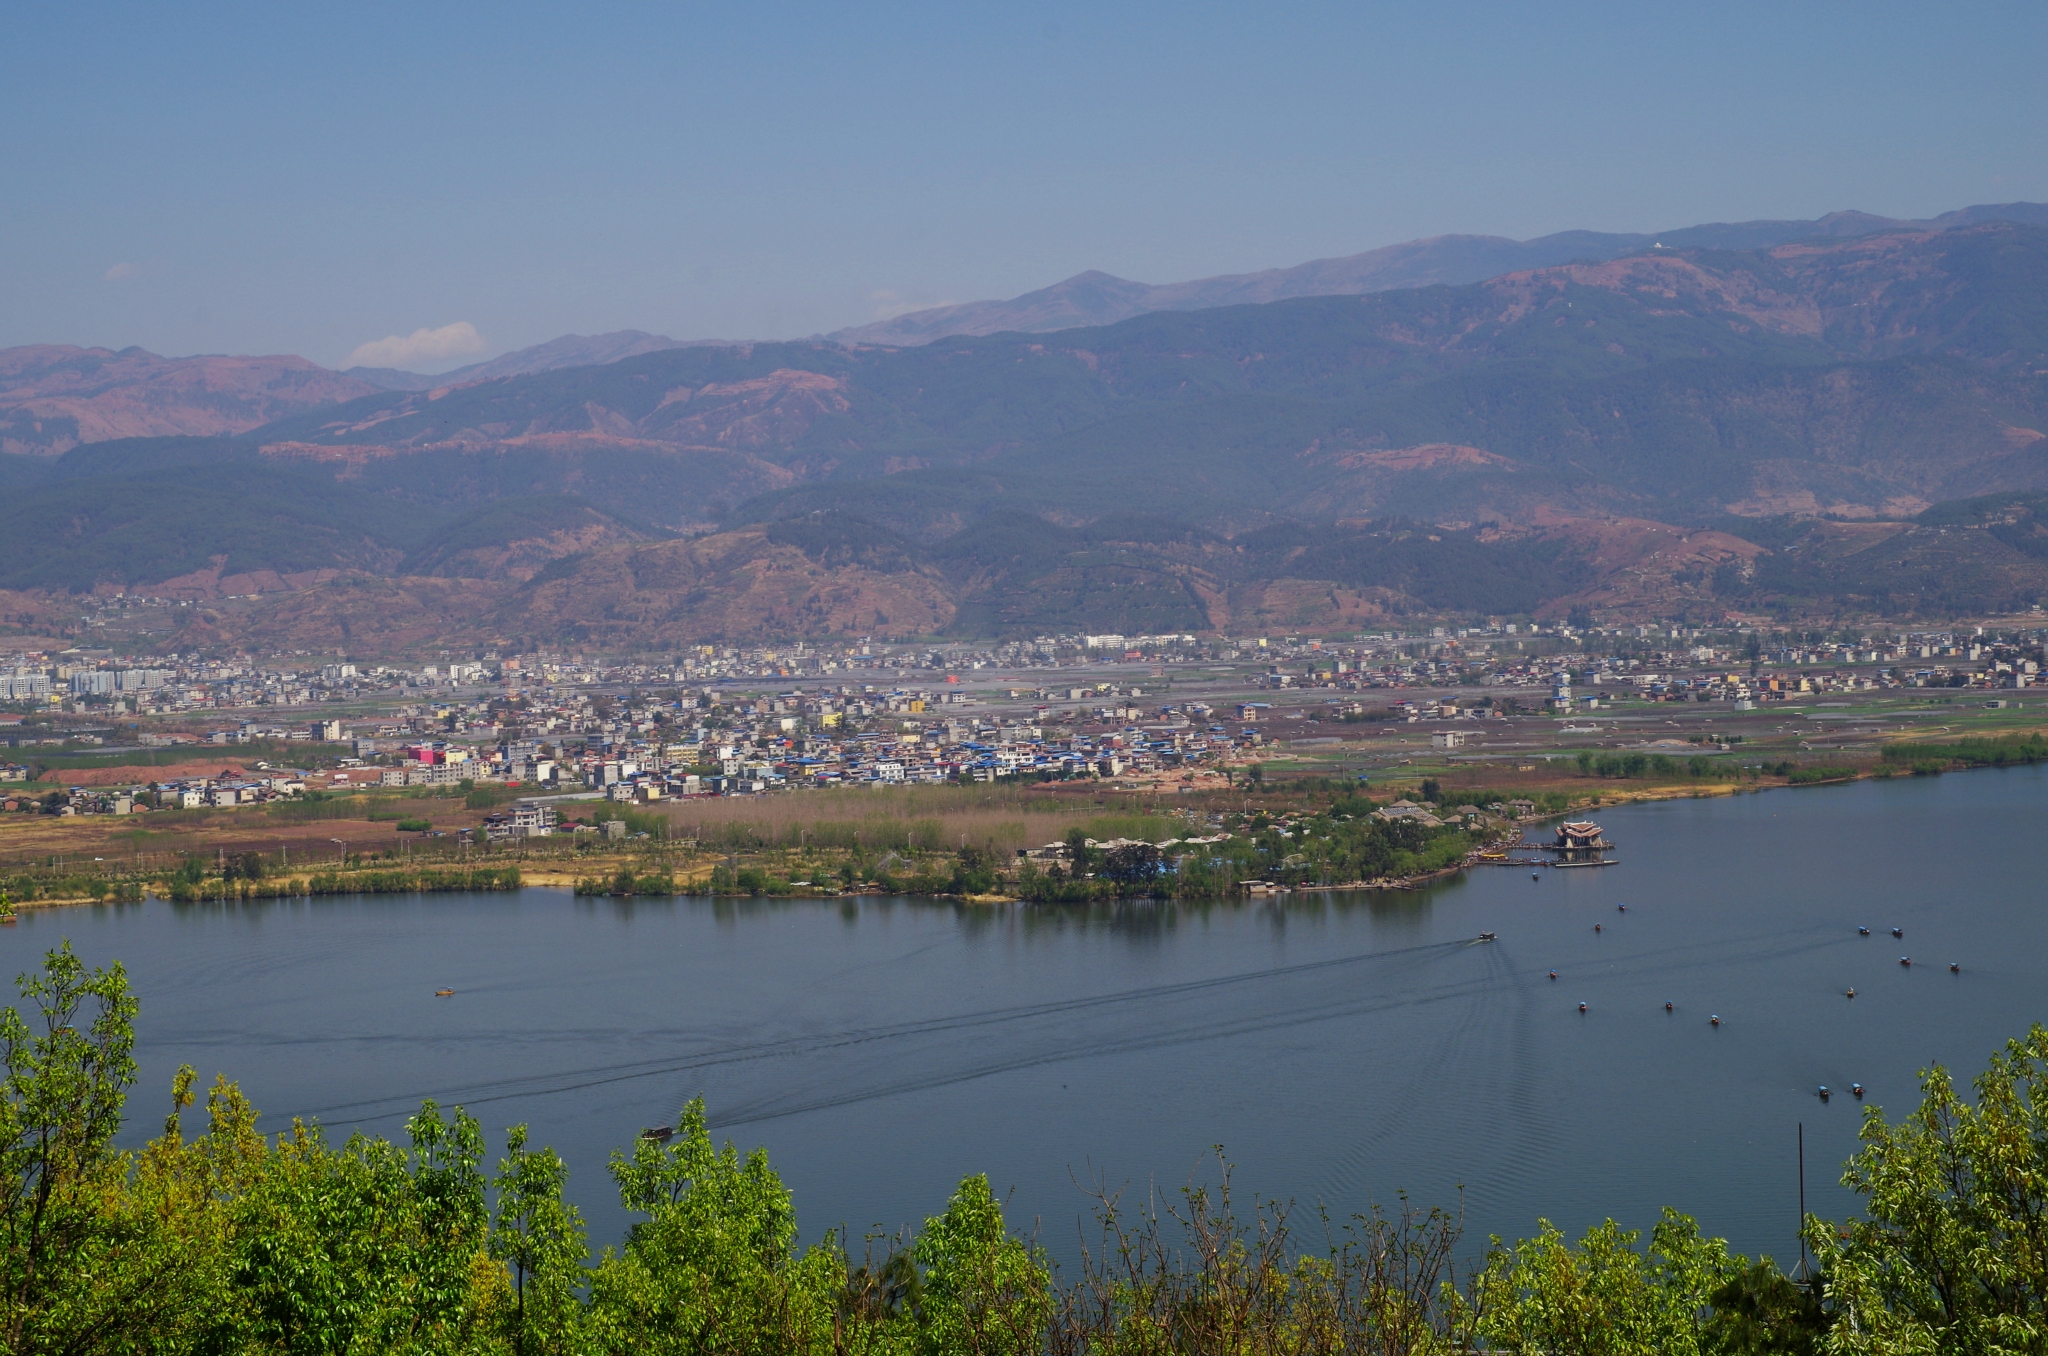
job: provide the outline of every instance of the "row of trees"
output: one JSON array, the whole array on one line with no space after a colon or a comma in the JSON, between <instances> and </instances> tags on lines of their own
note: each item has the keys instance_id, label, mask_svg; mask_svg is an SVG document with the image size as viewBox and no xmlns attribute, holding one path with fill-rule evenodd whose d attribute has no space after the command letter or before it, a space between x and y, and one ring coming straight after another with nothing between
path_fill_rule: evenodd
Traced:
<instances>
[{"instance_id":1,"label":"row of trees","mask_svg":"<svg viewBox=\"0 0 2048 1356\"><path fill-rule=\"evenodd\" d=\"M1042 871L1027 863L1019 872L1014 887L1019 897L1036 902L1078 902L1139 897L1207 898L1229 893L1245 880L1264 880L1300 886L1416 876L1457 864L1479 843L1473 834L1453 825L1430 827L1410 819L1371 819L1376 806L1369 799L1346 794L1322 813L1303 817L1287 829L1259 814L1226 842L1163 850L1146 843L1129 843L1110 848L1090 847L1079 829L1069 833L1064 862Z\"/></svg>"},{"instance_id":2,"label":"row of trees","mask_svg":"<svg viewBox=\"0 0 2048 1356\"><path fill-rule=\"evenodd\" d=\"M113 1146L132 1079L135 1003L120 967L89 972L66 945L18 982L28 1010L0 1014L5 1079L0 1124L0 1341L9 1353L476 1353L480 1355L899 1353L903 1356L1170 1353L1415 1356L1483 1351L1609 1356L1780 1353L2035 1353L2048 1351L2048 1030L2038 1027L1994 1058L1970 1101L1936 1068L1918 1113L1893 1126L1872 1108L1844 1180L1865 1196L1867 1217L1843 1226L1806 1221L1819 1269L1804 1283L1736 1254L1673 1211L1644 1240L1609 1221L1573 1243L1549 1225L1514 1246L1495 1239L1465 1267L1458 1219L1442 1210L1375 1211L1340 1224L1318 1214L1311 1242L1282 1205L1234 1212L1228 1170L1169 1205L1127 1209L1105 1191L1076 1277L1063 1280L1038 1246L1011 1233L986 1177L969 1177L913 1237L869 1241L858 1261L838 1235L802 1247L790 1194L764 1156L713 1144L700 1102L685 1107L673 1138L613 1154L609 1172L634 1223L623 1241L592 1259L561 1159L514 1126L492 1172L478 1121L425 1104L399 1144L356 1134L338 1148L303 1122L271 1140L236 1087L218 1080L207 1094L205 1129L187 1135L196 1079L181 1069L162 1134L135 1152Z\"/></svg>"}]
</instances>

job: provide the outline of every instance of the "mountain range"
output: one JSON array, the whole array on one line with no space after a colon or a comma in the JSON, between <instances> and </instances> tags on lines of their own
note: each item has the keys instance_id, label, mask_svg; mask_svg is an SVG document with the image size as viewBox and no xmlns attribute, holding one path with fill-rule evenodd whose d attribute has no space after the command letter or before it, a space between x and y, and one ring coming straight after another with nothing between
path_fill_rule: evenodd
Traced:
<instances>
[{"instance_id":1,"label":"mountain range","mask_svg":"<svg viewBox=\"0 0 2048 1356\"><path fill-rule=\"evenodd\" d=\"M850 344L922 344L950 335L1048 331L1109 324L1151 311L1184 311L1322 295L1352 295L1441 284L1468 284L1516 271L1616 258L1651 248L1741 250L1766 248L1797 240L1838 239L1889 231L1936 230L2000 220L2048 226L2048 204L1977 205L1918 222L1847 210L1804 221L1771 220L1699 225L1650 234L1567 231L1524 241L1488 236L1448 235L1407 242L1349 256L1312 261L1298 266L1163 285L1143 285L1091 269L1049 287L1003 301L981 301L922 310L834 332L827 338Z\"/></svg>"},{"instance_id":2,"label":"mountain range","mask_svg":"<svg viewBox=\"0 0 2048 1356\"><path fill-rule=\"evenodd\" d=\"M919 311L819 337L843 345L918 345L946 336L1045 331L1104 325L1154 311L1184 311L1322 295L1345 295L1481 281L1515 271L1616 258L1647 249L1760 249L1797 240L1840 239L1883 232L1940 230L1997 221L2048 226L2048 204L1974 205L1918 222L1844 210L1811 220L1705 224L1648 234L1569 231L1525 241L1483 236L1441 236L1286 268L1154 286L1091 271L1006 301L983 301ZM435 375L361 366L331 373L295 356L204 356L167 359L132 346L121 350L43 344L0 350L0 451L52 455L79 444L117 437L243 433L290 413L382 391L427 391L504 377L604 364L679 347L747 348L750 342L676 339L635 329L593 335L569 335Z\"/></svg>"},{"instance_id":3,"label":"mountain range","mask_svg":"<svg viewBox=\"0 0 2048 1356\"><path fill-rule=\"evenodd\" d=\"M2035 497L2048 483L2048 229L2025 203L1903 224L1853 216L1578 240L1574 259L1453 284L1423 276L1563 244L1450 238L1308 269L1353 291L1181 309L1170 299L1112 324L893 342L686 345L639 332L561 340L457 374L329 373L296 359L175 358L50 347L0 353L0 425L17 455L0 457L0 527L17 549L0 567L0 589L137 590L209 601L262 593L262 603L194 612L195 640L406 645L426 636L573 638L606 645L796 634L1345 627L1428 613L1542 614L1581 606L1632 617L1731 609L1931 615L2048 598ZM1314 285L1289 271L1180 287L1225 297Z\"/></svg>"}]
</instances>

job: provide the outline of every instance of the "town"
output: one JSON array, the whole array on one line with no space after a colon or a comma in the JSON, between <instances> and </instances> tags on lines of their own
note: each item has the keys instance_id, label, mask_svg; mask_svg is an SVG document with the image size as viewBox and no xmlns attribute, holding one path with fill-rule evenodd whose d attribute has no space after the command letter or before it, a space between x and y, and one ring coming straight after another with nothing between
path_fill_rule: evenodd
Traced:
<instances>
[{"instance_id":1,"label":"town","mask_svg":"<svg viewBox=\"0 0 2048 1356\"><path fill-rule=\"evenodd\" d=\"M1491 740L1471 723L1610 714L1645 703L1708 702L1732 716L1819 694L1992 691L2019 694L2040 677L2044 630L1991 630L1801 639L1690 628L1552 629L1510 625L1331 641L1293 637L1212 640L1183 635L1054 637L985 648L865 645L742 650L707 645L681 656L622 662L567 655L482 656L413 668L341 661L22 653L0 678L7 783L77 789L12 797L12 808L75 815L230 805L363 787L505 786L532 795L578 791L634 803L851 785L1082 779L1195 789L1228 784L1238 767L1340 745L1354 726L1429 724L1432 748L1478 750ZM285 751L227 776L166 775L72 784L66 762L118 766L120 752L255 744ZM1323 727L1305 742L1297 721Z\"/></svg>"}]
</instances>

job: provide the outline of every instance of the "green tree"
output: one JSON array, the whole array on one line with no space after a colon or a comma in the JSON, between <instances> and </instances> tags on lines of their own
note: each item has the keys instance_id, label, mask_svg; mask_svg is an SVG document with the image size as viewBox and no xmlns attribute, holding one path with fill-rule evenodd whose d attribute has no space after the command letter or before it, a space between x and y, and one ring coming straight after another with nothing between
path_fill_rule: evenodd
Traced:
<instances>
[{"instance_id":1,"label":"green tree","mask_svg":"<svg viewBox=\"0 0 2048 1356\"><path fill-rule=\"evenodd\" d=\"M1539 1235L1507 1249L1496 1236L1470 1294L1477 1332L1493 1349L1521 1353L1572 1353L1576 1356L1701 1356L1712 1351L1705 1337L1711 1297L1747 1268L1746 1259L1730 1255L1723 1240L1704 1238L1693 1219L1668 1209L1653 1230L1649 1248L1638 1250L1639 1231L1623 1230L1611 1220L1589 1231L1575 1248L1549 1221L1539 1221Z\"/></svg>"},{"instance_id":2,"label":"green tree","mask_svg":"<svg viewBox=\"0 0 2048 1356\"><path fill-rule=\"evenodd\" d=\"M488 1254L511 1267L514 1294L505 1326L516 1356L555 1356L575 1350L581 1310L579 1291L587 1278L585 1228L579 1212L565 1198L567 1167L551 1148L527 1149L527 1127L522 1124L509 1129L507 1152L492 1183L498 1195Z\"/></svg>"},{"instance_id":3,"label":"green tree","mask_svg":"<svg viewBox=\"0 0 2048 1356\"><path fill-rule=\"evenodd\" d=\"M1081 827L1068 830L1064 840L1069 870L1076 879L1094 869L1095 851L1089 844L1086 832Z\"/></svg>"},{"instance_id":4,"label":"green tree","mask_svg":"<svg viewBox=\"0 0 2048 1356\"><path fill-rule=\"evenodd\" d=\"M1822 1301L1827 1285L1825 1274L1816 1272L1806 1284L1786 1276L1769 1258L1761 1259L1730 1279L1710 1296L1713 1313L1705 1328L1706 1350L1720 1356L1813 1356L1832 1323L1833 1313Z\"/></svg>"},{"instance_id":5,"label":"green tree","mask_svg":"<svg viewBox=\"0 0 2048 1356\"><path fill-rule=\"evenodd\" d=\"M1034 1356L1042 1350L1052 1310L1050 1274L1043 1257L1034 1249L1006 1234L1001 1208L983 1174L963 1180L942 1215L928 1219L913 1248L913 1258L924 1271L919 1350L931 1356Z\"/></svg>"},{"instance_id":6,"label":"green tree","mask_svg":"<svg viewBox=\"0 0 2048 1356\"><path fill-rule=\"evenodd\" d=\"M675 1134L667 1144L642 1137L630 1157L614 1152L610 1169L626 1210L646 1217L634 1223L621 1252L604 1254L593 1276L591 1326L594 1348L607 1352L714 1353L773 1355L831 1349L834 1307L847 1279L843 1257L831 1243L799 1253L795 1250L796 1218L790 1194L759 1148L743 1159L732 1145L713 1146L701 1098L683 1107Z\"/></svg>"},{"instance_id":7,"label":"green tree","mask_svg":"<svg viewBox=\"0 0 2048 1356\"><path fill-rule=\"evenodd\" d=\"M74 1331L100 1320L94 1265L116 1241L108 1236L103 1206L107 1194L119 1188L123 1164L113 1145L128 1089L135 1075L133 1022L138 1009L120 965L88 972L67 941L45 955L42 971L17 977L18 993L36 1007L34 1027L12 1006L0 1018L0 1051L6 1074L0 1086L0 1248L0 1324L9 1352L76 1349Z\"/></svg>"},{"instance_id":8,"label":"green tree","mask_svg":"<svg viewBox=\"0 0 2048 1356\"><path fill-rule=\"evenodd\" d=\"M236 1211L232 1282L241 1307L240 1335L257 1349L290 1352L368 1350L421 1353L449 1349L473 1322L486 1231L481 1128L461 1111L445 1122L430 1102L408 1124L413 1150L357 1134L338 1150L330 1149L318 1129L298 1122L279 1141Z\"/></svg>"},{"instance_id":9,"label":"green tree","mask_svg":"<svg viewBox=\"0 0 2048 1356\"><path fill-rule=\"evenodd\" d=\"M1969 1104L1940 1065L1923 1073L1921 1107L1894 1126L1876 1106L1865 1109L1860 1148L1841 1180L1865 1198L1866 1218L1837 1229L1809 1218L1808 1236L1830 1278L1829 1297L1840 1313L1824 1349L1847 1354L2048 1352L2048 1029L2036 1024L2024 1038L2011 1040L1975 1081L1976 1105Z\"/></svg>"}]
</instances>

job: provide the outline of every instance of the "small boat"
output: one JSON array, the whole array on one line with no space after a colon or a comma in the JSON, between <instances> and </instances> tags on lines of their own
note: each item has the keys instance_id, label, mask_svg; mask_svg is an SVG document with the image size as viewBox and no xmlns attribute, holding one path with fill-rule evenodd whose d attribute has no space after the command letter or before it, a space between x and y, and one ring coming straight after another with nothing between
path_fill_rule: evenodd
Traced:
<instances>
[{"instance_id":1,"label":"small boat","mask_svg":"<svg viewBox=\"0 0 2048 1356\"><path fill-rule=\"evenodd\" d=\"M1539 873L1531 871L1531 881L1535 881L1540 880Z\"/></svg>"},{"instance_id":2,"label":"small boat","mask_svg":"<svg viewBox=\"0 0 2048 1356\"><path fill-rule=\"evenodd\" d=\"M1859 1083L1852 1083L1851 1087L1852 1095L1858 1099L1861 1099L1864 1093L1864 1087Z\"/></svg>"},{"instance_id":3,"label":"small boat","mask_svg":"<svg viewBox=\"0 0 2048 1356\"><path fill-rule=\"evenodd\" d=\"M1594 930L1598 933L1602 931L1602 926L1596 922Z\"/></svg>"},{"instance_id":4,"label":"small boat","mask_svg":"<svg viewBox=\"0 0 2048 1356\"><path fill-rule=\"evenodd\" d=\"M644 1129L640 1132L639 1138L644 1141L659 1143L666 1143L672 1139L674 1132L673 1128L669 1126L661 1126Z\"/></svg>"},{"instance_id":5,"label":"small boat","mask_svg":"<svg viewBox=\"0 0 2048 1356\"><path fill-rule=\"evenodd\" d=\"M1554 981L1558 978L1558 972L1554 970L1549 971L1549 978Z\"/></svg>"},{"instance_id":6,"label":"small boat","mask_svg":"<svg viewBox=\"0 0 2048 1356\"><path fill-rule=\"evenodd\" d=\"M1960 965L1957 963L1951 963L1949 969L1951 973L1960 973Z\"/></svg>"},{"instance_id":7,"label":"small boat","mask_svg":"<svg viewBox=\"0 0 2048 1356\"><path fill-rule=\"evenodd\" d=\"M1710 1025L1717 1027L1721 1024L1721 1020L1717 1014L1710 1016Z\"/></svg>"},{"instance_id":8,"label":"small boat","mask_svg":"<svg viewBox=\"0 0 2048 1356\"><path fill-rule=\"evenodd\" d=\"M1858 934L1862 936L1870 936L1870 929L1867 927L1859 926L1857 930Z\"/></svg>"},{"instance_id":9,"label":"small boat","mask_svg":"<svg viewBox=\"0 0 2048 1356\"><path fill-rule=\"evenodd\" d=\"M1674 1006L1671 1002L1667 1002L1664 1006L1664 1008L1667 1013L1674 1011Z\"/></svg>"},{"instance_id":10,"label":"small boat","mask_svg":"<svg viewBox=\"0 0 2048 1356\"><path fill-rule=\"evenodd\" d=\"M1578 1004L1578 1009L1582 1014L1588 1011L1588 1006L1584 1001Z\"/></svg>"},{"instance_id":11,"label":"small boat","mask_svg":"<svg viewBox=\"0 0 2048 1356\"><path fill-rule=\"evenodd\" d=\"M1903 929L1895 926L1891 931L1891 935L1895 938L1903 938Z\"/></svg>"},{"instance_id":12,"label":"small boat","mask_svg":"<svg viewBox=\"0 0 2048 1356\"><path fill-rule=\"evenodd\" d=\"M1620 904L1617 911L1625 913L1628 907L1624 904Z\"/></svg>"},{"instance_id":13,"label":"small boat","mask_svg":"<svg viewBox=\"0 0 2048 1356\"><path fill-rule=\"evenodd\" d=\"M1899 963L1900 963L1902 967L1910 967L1912 963L1910 957L1902 956Z\"/></svg>"},{"instance_id":14,"label":"small boat","mask_svg":"<svg viewBox=\"0 0 2048 1356\"><path fill-rule=\"evenodd\" d=\"M1828 1102L1830 1098L1830 1092L1826 1085L1820 1085L1818 1091L1819 1099L1824 1103Z\"/></svg>"},{"instance_id":15,"label":"small boat","mask_svg":"<svg viewBox=\"0 0 2048 1356\"><path fill-rule=\"evenodd\" d=\"M1856 995L1856 990L1852 987L1846 991L1846 997L1853 999Z\"/></svg>"},{"instance_id":16,"label":"small boat","mask_svg":"<svg viewBox=\"0 0 2048 1356\"><path fill-rule=\"evenodd\" d=\"M1495 932L1487 931L1479 934L1478 941L1489 942L1497 940Z\"/></svg>"},{"instance_id":17,"label":"small boat","mask_svg":"<svg viewBox=\"0 0 2048 1356\"><path fill-rule=\"evenodd\" d=\"M448 997L453 996L455 991L451 988L442 988L435 991L435 997Z\"/></svg>"}]
</instances>

